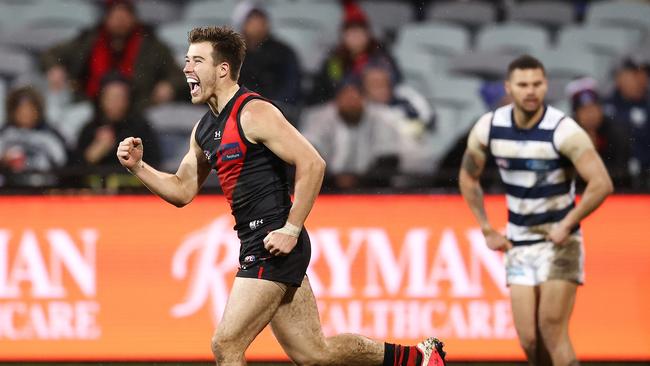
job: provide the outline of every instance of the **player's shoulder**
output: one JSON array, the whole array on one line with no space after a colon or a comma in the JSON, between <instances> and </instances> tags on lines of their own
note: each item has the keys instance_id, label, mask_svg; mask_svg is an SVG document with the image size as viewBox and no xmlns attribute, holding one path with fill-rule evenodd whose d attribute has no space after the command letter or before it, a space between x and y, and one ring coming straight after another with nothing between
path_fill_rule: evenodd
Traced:
<instances>
[{"instance_id":1,"label":"player's shoulder","mask_svg":"<svg viewBox=\"0 0 650 366\"><path fill-rule=\"evenodd\" d=\"M242 106L240 111L242 120L245 118L265 117L279 112L279 110L274 104L267 100L262 97L256 95L251 98Z\"/></svg>"}]
</instances>

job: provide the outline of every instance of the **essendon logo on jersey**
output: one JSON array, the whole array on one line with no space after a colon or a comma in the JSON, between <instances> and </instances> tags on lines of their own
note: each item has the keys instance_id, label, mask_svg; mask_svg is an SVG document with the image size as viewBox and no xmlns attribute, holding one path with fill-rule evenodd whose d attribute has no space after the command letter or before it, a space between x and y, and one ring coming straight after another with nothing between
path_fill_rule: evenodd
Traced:
<instances>
[{"instance_id":1,"label":"essendon logo on jersey","mask_svg":"<svg viewBox=\"0 0 650 366\"><path fill-rule=\"evenodd\" d=\"M220 146L218 153L221 158L221 161L228 161L240 159L244 156L243 155L239 142L233 142L235 143L230 143Z\"/></svg>"}]
</instances>

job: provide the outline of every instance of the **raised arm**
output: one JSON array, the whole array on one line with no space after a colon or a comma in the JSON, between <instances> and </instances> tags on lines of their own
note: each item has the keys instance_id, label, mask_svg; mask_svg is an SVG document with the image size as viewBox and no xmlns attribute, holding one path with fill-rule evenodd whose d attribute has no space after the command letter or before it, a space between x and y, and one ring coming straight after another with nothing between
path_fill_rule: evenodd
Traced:
<instances>
[{"instance_id":1,"label":"raised arm","mask_svg":"<svg viewBox=\"0 0 650 366\"><path fill-rule=\"evenodd\" d=\"M258 100L253 100L246 105L241 114L241 124L246 138L251 142L263 144L282 160L289 164L295 166L295 178L294 201L285 226L279 233L295 237L299 234L320 190L325 170L325 163L313 146L287 121L279 110L269 103ZM267 244L267 248L274 254L287 254L295 245L295 240L288 240L284 238L275 243Z\"/></svg>"},{"instance_id":2,"label":"raised arm","mask_svg":"<svg viewBox=\"0 0 650 366\"><path fill-rule=\"evenodd\" d=\"M143 151L143 145L140 138L128 137L120 143L117 151L118 161L140 180L149 190L175 206L182 207L190 203L199 191L210 171L210 166L195 139L196 127L195 125L190 138L189 150L182 160L176 173L172 174L159 171L142 161Z\"/></svg>"},{"instance_id":3,"label":"raised arm","mask_svg":"<svg viewBox=\"0 0 650 366\"><path fill-rule=\"evenodd\" d=\"M581 129L575 121L569 119L562 121L556 132L554 138L554 142L561 154L567 157L572 163L581 177L587 185L580 201L549 233L549 238L556 244L565 243L573 227L577 225L603 202L607 196L613 192L613 183L601 159L585 131Z\"/></svg>"},{"instance_id":4,"label":"raised arm","mask_svg":"<svg viewBox=\"0 0 650 366\"><path fill-rule=\"evenodd\" d=\"M459 187L462 195L480 226L485 237L488 247L494 250L504 250L509 248L513 245L506 238L494 229L489 222L484 206L483 191L480 182L480 177L483 171L486 161L487 142L488 138L490 124L491 114L487 114L480 118L471 131L468 138L467 147L464 153L459 174Z\"/></svg>"}]
</instances>

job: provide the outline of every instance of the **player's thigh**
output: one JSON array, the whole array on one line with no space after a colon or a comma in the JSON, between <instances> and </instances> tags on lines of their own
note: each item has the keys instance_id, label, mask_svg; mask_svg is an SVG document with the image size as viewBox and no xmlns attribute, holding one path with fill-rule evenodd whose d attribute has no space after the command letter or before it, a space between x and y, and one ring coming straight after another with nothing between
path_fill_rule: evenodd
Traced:
<instances>
[{"instance_id":1,"label":"player's thigh","mask_svg":"<svg viewBox=\"0 0 650 366\"><path fill-rule=\"evenodd\" d=\"M511 303L514 324L520 340L523 346L532 346L536 343L537 323L537 291L534 286L522 285L510 285Z\"/></svg>"},{"instance_id":2,"label":"player's thigh","mask_svg":"<svg viewBox=\"0 0 650 366\"><path fill-rule=\"evenodd\" d=\"M540 285L539 323L542 327L552 325L568 327L568 322L574 306L577 289L578 284L572 281L560 280L548 280Z\"/></svg>"},{"instance_id":3,"label":"player's thigh","mask_svg":"<svg viewBox=\"0 0 650 366\"><path fill-rule=\"evenodd\" d=\"M305 276L301 286L292 293L290 291L280 305L271 322L272 329L276 338L290 358L295 362L299 364L306 363L303 361L324 356L320 353L326 352L326 345L325 338L322 331L318 310L315 298L307 277Z\"/></svg>"},{"instance_id":4,"label":"player's thigh","mask_svg":"<svg viewBox=\"0 0 650 366\"><path fill-rule=\"evenodd\" d=\"M249 345L255 337L270 321L277 310L287 290L287 285L271 281L237 277L234 282L223 316L217 327L213 341L218 344L229 343L235 343L239 345Z\"/></svg>"}]
</instances>

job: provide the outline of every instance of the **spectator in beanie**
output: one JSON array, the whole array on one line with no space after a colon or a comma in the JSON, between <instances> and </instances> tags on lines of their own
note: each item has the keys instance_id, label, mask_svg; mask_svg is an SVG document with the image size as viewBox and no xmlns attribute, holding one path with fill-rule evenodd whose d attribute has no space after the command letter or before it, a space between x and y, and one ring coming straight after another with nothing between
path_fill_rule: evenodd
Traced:
<instances>
[{"instance_id":1,"label":"spectator in beanie","mask_svg":"<svg viewBox=\"0 0 650 366\"><path fill-rule=\"evenodd\" d=\"M589 78L584 78L568 83L567 92L571 99L573 117L587 133L606 166L612 179L618 188L627 184L629 152L627 140L627 130L623 124L605 115L601 99L597 89L596 80Z\"/></svg>"},{"instance_id":2,"label":"spectator in beanie","mask_svg":"<svg viewBox=\"0 0 650 366\"><path fill-rule=\"evenodd\" d=\"M311 104L323 103L333 98L338 84L346 78L355 78L360 79L364 68L370 63L385 63L389 65L391 80L400 81L401 77L395 62L386 49L373 37L369 22L360 7L353 1L344 1L344 18L341 30L340 42L330 53L322 65L314 80L313 88L308 101Z\"/></svg>"}]
</instances>

